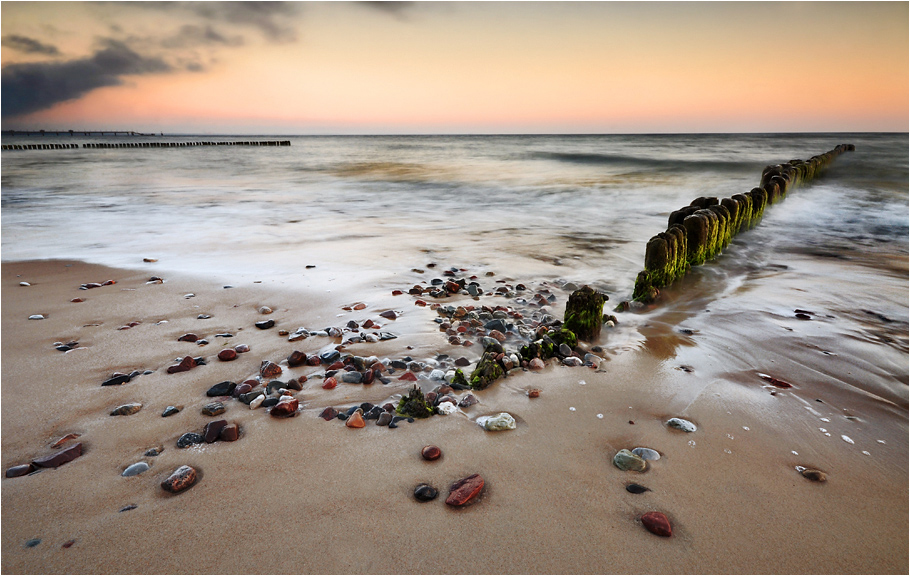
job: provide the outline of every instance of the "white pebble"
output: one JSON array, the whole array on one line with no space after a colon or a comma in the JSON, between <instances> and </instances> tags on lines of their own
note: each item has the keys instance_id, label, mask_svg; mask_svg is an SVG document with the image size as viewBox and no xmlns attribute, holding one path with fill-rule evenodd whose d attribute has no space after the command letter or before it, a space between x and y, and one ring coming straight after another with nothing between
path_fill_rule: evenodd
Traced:
<instances>
[{"instance_id":1,"label":"white pebble","mask_svg":"<svg viewBox=\"0 0 910 576\"><path fill-rule=\"evenodd\" d=\"M576 412L576 408L574 407L570 407L569 410L574 412L575 410Z\"/></svg>"},{"instance_id":2,"label":"white pebble","mask_svg":"<svg viewBox=\"0 0 910 576\"><path fill-rule=\"evenodd\" d=\"M734 439L734 436L733 436L729 434L727 434L727 437L732 440Z\"/></svg>"},{"instance_id":3,"label":"white pebble","mask_svg":"<svg viewBox=\"0 0 910 576\"><path fill-rule=\"evenodd\" d=\"M824 418L820 418L821 421L826 422L830 422L830 419L828 418L822 417Z\"/></svg>"},{"instance_id":4,"label":"white pebble","mask_svg":"<svg viewBox=\"0 0 910 576\"><path fill-rule=\"evenodd\" d=\"M20 286L30 286L30 283L24 281L19 283Z\"/></svg>"},{"instance_id":5,"label":"white pebble","mask_svg":"<svg viewBox=\"0 0 910 576\"><path fill-rule=\"evenodd\" d=\"M586 383L586 381L584 380L579 380L578 384L579 383L581 385L585 385Z\"/></svg>"},{"instance_id":6,"label":"white pebble","mask_svg":"<svg viewBox=\"0 0 910 576\"><path fill-rule=\"evenodd\" d=\"M184 295L184 298L187 299L195 297L195 294L191 293Z\"/></svg>"},{"instance_id":7,"label":"white pebble","mask_svg":"<svg viewBox=\"0 0 910 576\"><path fill-rule=\"evenodd\" d=\"M854 444L854 442L849 436L843 435L840 437L846 442L850 444Z\"/></svg>"},{"instance_id":8,"label":"white pebble","mask_svg":"<svg viewBox=\"0 0 910 576\"><path fill-rule=\"evenodd\" d=\"M265 395L261 394L258 396L250 402L250 410L255 409L259 407L265 399Z\"/></svg>"},{"instance_id":9,"label":"white pebble","mask_svg":"<svg viewBox=\"0 0 910 576\"><path fill-rule=\"evenodd\" d=\"M598 415L597 413L597 418L599 419L603 419L604 417L604 415L599 413Z\"/></svg>"},{"instance_id":10,"label":"white pebble","mask_svg":"<svg viewBox=\"0 0 910 576\"><path fill-rule=\"evenodd\" d=\"M270 314L272 313L272 309L267 306L263 306L258 309L259 314Z\"/></svg>"},{"instance_id":11,"label":"white pebble","mask_svg":"<svg viewBox=\"0 0 910 576\"><path fill-rule=\"evenodd\" d=\"M883 440L880 439L876 441L881 444L885 444L887 443Z\"/></svg>"},{"instance_id":12,"label":"white pebble","mask_svg":"<svg viewBox=\"0 0 910 576\"><path fill-rule=\"evenodd\" d=\"M867 451L863 450L865 451L862 451L863 454L869 456L871 456L871 453Z\"/></svg>"},{"instance_id":13,"label":"white pebble","mask_svg":"<svg viewBox=\"0 0 910 576\"><path fill-rule=\"evenodd\" d=\"M820 431L824 433L828 431L824 428L819 428Z\"/></svg>"},{"instance_id":14,"label":"white pebble","mask_svg":"<svg viewBox=\"0 0 910 576\"><path fill-rule=\"evenodd\" d=\"M797 455L797 456L799 455L798 452L791 450L791 452L793 455ZM797 469L799 470L801 467L798 466Z\"/></svg>"},{"instance_id":15,"label":"white pebble","mask_svg":"<svg viewBox=\"0 0 910 576\"><path fill-rule=\"evenodd\" d=\"M697 446L696 445L695 441L690 440L688 443L689 446L693 447Z\"/></svg>"},{"instance_id":16,"label":"white pebble","mask_svg":"<svg viewBox=\"0 0 910 576\"><path fill-rule=\"evenodd\" d=\"M750 430L750 428L746 426L742 426L743 430L748 431Z\"/></svg>"},{"instance_id":17,"label":"white pebble","mask_svg":"<svg viewBox=\"0 0 910 576\"><path fill-rule=\"evenodd\" d=\"M41 320L46 318L42 315L38 314L34 315L31 315L27 318L30 320Z\"/></svg>"},{"instance_id":18,"label":"white pebble","mask_svg":"<svg viewBox=\"0 0 910 576\"><path fill-rule=\"evenodd\" d=\"M724 452L727 454L732 454L732 451L728 449L724 449Z\"/></svg>"},{"instance_id":19,"label":"white pebble","mask_svg":"<svg viewBox=\"0 0 910 576\"><path fill-rule=\"evenodd\" d=\"M457 411L457 407L453 403L449 402L441 402L437 407L437 412L442 415L449 415Z\"/></svg>"}]
</instances>

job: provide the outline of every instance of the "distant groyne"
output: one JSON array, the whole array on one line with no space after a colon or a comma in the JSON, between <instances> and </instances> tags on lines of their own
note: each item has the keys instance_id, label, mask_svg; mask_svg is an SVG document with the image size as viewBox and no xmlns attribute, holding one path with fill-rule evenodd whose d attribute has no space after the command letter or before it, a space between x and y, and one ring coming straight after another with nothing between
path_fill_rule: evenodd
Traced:
<instances>
[{"instance_id":1,"label":"distant groyne","mask_svg":"<svg viewBox=\"0 0 910 576\"><path fill-rule=\"evenodd\" d=\"M132 148L177 148L207 146L290 146L291 142L287 140L271 140L269 141L199 141L177 142L137 142L64 144L57 143L45 144L4 144L0 146L0 150L27 150L86 149L109 149Z\"/></svg>"},{"instance_id":2,"label":"distant groyne","mask_svg":"<svg viewBox=\"0 0 910 576\"><path fill-rule=\"evenodd\" d=\"M729 198L699 197L689 205L670 213L668 221L668 228L650 239L646 246L644 268L637 276L633 293L633 300L646 303L654 301L659 295L659 289L669 285L686 275L692 266L700 265L720 254L739 232L753 228L761 221L766 207L783 200L792 189L819 176L836 157L845 152L856 150L853 144L841 144L828 152L803 160L791 160L786 163L767 167L763 170L759 186L744 194L736 194Z\"/></svg>"}]
</instances>

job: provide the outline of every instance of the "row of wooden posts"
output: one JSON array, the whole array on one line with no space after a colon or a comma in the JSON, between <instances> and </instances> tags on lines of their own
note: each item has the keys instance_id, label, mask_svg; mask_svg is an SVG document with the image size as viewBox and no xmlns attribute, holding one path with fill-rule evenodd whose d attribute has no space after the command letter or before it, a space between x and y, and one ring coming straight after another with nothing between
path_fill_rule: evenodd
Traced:
<instances>
[{"instance_id":1,"label":"row of wooden posts","mask_svg":"<svg viewBox=\"0 0 910 576\"><path fill-rule=\"evenodd\" d=\"M113 143L87 143L81 144L81 148L100 149L127 148L175 148L203 146L291 146L291 141L201 141L179 142L135 142ZM0 149L5 150L37 150L60 149L80 149L80 144L3 144Z\"/></svg>"},{"instance_id":2,"label":"row of wooden posts","mask_svg":"<svg viewBox=\"0 0 910 576\"><path fill-rule=\"evenodd\" d=\"M729 198L699 197L689 205L671 213L668 220L668 228L650 239L646 248L644 269L637 276L632 299L642 302L652 302L659 294L659 290L687 274L691 266L700 265L720 254L730 243L737 233L754 227L761 221L765 208L780 201L794 188L819 176L836 157L845 152L856 150L853 144L840 144L830 151L804 160L792 160L786 163L767 167L763 170L760 185L747 193L734 195Z\"/></svg>"}]
</instances>

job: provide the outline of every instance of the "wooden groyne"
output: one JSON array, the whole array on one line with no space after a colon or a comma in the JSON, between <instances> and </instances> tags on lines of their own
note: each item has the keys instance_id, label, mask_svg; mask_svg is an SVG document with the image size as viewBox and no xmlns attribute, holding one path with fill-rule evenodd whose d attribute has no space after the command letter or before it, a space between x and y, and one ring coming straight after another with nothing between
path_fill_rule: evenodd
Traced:
<instances>
[{"instance_id":1,"label":"wooden groyne","mask_svg":"<svg viewBox=\"0 0 910 576\"><path fill-rule=\"evenodd\" d=\"M5 130L1 134L12 136L25 136L68 135L73 136L77 135L88 136L92 135L111 136L155 136L155 134L147 134L134 131L112 130Z\"/></svg>"},{"instance_id":2,"label":"wooden groyne","mask_svg":"<svg viewBox=\"0 0 910 576\"><path fill-rule=\"evenodd\" d=\"M149 148L177 148L207 146L290 146L291 142L287 140L281 141L200 141L178 142L139 142L105 143L61 144L5 144L0 146L0 150L38 150L61 149L76 149L80 148L87 149Z\"/></svg>"},{"instance_id":3,"label":"wooden groyne","mask_svg":"<svg viewBox=\"0 0 910 576\"><path fill-rule=\"evenodd\" d=\"M794 188L819 176L836 157L845 152L856 150L853 144L840 144L830 151L804 160L791 160L786 163L767 167L763 170L759 186L744 194L736 194L729 198L698 197L690 205L670 213L667 230L651 238L646 246L644 268L637 276L633 293L633 300L646 303L654 301L659 295L659 289L671 284L688 273L691 266L700 265L720 254L739 232L753 228L761 221L766 207L782 200Z\"/></svg>"}]
</instances>

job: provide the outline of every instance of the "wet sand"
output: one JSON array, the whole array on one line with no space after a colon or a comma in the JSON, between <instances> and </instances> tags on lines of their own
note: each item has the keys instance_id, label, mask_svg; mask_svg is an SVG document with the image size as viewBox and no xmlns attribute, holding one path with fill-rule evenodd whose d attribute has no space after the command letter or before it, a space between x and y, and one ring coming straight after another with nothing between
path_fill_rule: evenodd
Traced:
<instances>
[{"instance_id":1,"label":"wet sand","mask_svg":"<svg viewBox=\"0 0 910 576\"><path fill-rule=\"evenodd\" d=\"M283 361L293 349L311 353L338 341L317 336L291 344L276 329L319 328L372 317L400 337L387 342L349 346L349 353L382 357L479 356L479 350L452 347L432 323L435 313L382 286L356 293L309 291L281 283L244 281L227 290L219 280L162 274L165 284L146 284L152 269L118 270L77 262L45 261L2 264L2 462L4 469L55 452L49 445L66 433L79 433L85 454L68 464L29 476L2 480L2 569L4 573L902 573L908 572L908 447L906 366L893 365L894 349L811 331L820 324L717 302L710 317L669 312L640 318L623 314L616 332L603 334L607 357L598 370L550 365L541 373L519 373L477 393L480 405L389 430L372 424L356 430L317 417L324 407L391 401L410 384L340 385L328 392L312 377L297 395L303 408L295 418L278 420L231 399L222 417L241 426L241 439L177 450L175 440L186 431L200 431L211 418L200 414L208 387L224 380L240 381L257 373L261 360ZM449 483L476 472L487 482L480 501L461 510L443 504ZM621 472L610 463L618 449L640 446L656 449L663 455L645 473ZM159 483L183 463L196 467L203 475L195 487L177 496L164 493ZM473 423L474 418L506 410L518 419L518 429L491 434ZM651 509L666 513L675 535L661 539L642 528L639 517ZM177 375L165 370L184 355L207 357L208 364ZM100 386L113 371L154 370L120 386ZM231 363L214 358L224 344L248 344L252 349ZM273 307L277 328L261 331L253 327L260 305ZM419 504L410 493L422 481L437 487L441 498ZM698 431L689 435L663 424L675 415L696 422ZM814 483L797 474L796 466L816 467L829 475L826 483ZM131 416L108 416L114 406L141 401L143 410ZM126 465L145 460L152 469L131 479L119 476ZM421 460L420 449L430 443L441 447L444 456L434 463ZM791 382L795 388L778 390L757 376L762 371ZM286 368L282 377L322 374L324 367ZM209 338L207 347L176 340L186 331ZM857 367L849 390L835 378L851 365ZM52 344L71 340L86 348L61 353ZM110 279L118 283L81 292L80 284ZM651 489L636 496L623 488L632 481ZM377 316L389 307L403 312L395 322ZM874 393L857 394L869 370ZM183 404L180 414L162 419L164 407ZM368 304L363 311L344 312L342 306L358 301ZM645 335L644 345L628 336L631 325ZM828 357L810 347L852 352ZM157 458L142 455L155 445L166 448ZM539 399L527 398L530 387L543 390ZM552 309L561 317L565 295ZM799 347L789 334L802 333Z\"/></svg>"}]
</instances>

